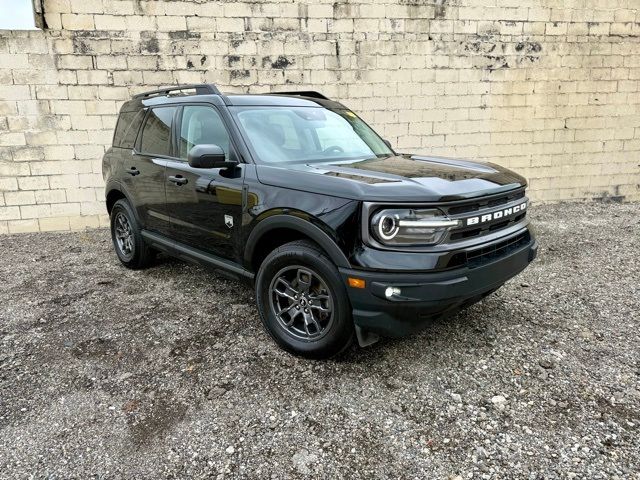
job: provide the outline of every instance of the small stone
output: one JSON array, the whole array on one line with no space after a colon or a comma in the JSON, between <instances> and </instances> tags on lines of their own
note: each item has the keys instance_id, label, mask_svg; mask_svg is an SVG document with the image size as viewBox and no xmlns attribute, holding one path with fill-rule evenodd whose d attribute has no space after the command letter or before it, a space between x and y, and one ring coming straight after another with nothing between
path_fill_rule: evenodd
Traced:
<instances>
[{"instance_id":1,"label":"small stone","mask_svg":"<svg viewBox=\"0 0 640 480\"><path fill-rule=\"evenodd\" d=\"M452 400L457 403L461 403L462 399L461 400L461 395L456 393L452 393L454 394L451 394Z\"/></svg>"},{"instance_id":2,"label":"small stone","mask_svg":"<svg viewBox=\"0 0 640 480\"><path fill-rule=\"evenodd\" d=\"M225 394L227 391L225 388L218 386L211 388L207 395L207 398L211 399L219 397Z\"/></svg>"},{"instance_id":3,"label":"small stone","mask_svg":"<svg viewBox=\"0 0 640 480\"><path fill-rule=\"evenodd\" d=\"M478 456L478 458L485 459L488 457L488 454L485 448L480 446L481 447L477 447L476 451Z\"/></svg>"},{"instance_id":4,"label":"small stone","mask_svg":"<svg viewBox=\"0 0 640 480\"><path fill-rule=\"evenodd\" d=\"M554 366L554 364L552 360L548 358L541 358L538 363L541 367L547 369L552 369Z\"/></svg>"},{"instance_id":5,"label":"small stone","mask_svg":"<svg viewBox=\"0 0 640 480\"><path fill-rule=\"evenodd\" d=\"M297 469L299 473L304 475L308 475L312 473L309 465L317 461L318 457L314 454L310 454L307 450L301 449L293 455L292 460L293 465Z\"/></svg>"},{"instance_id":6,"label":"small stone","mask_svg":"<svg viewBox=\"0 0 640 480\"><path fill-rule=\"evenodd\" d=\"M506 403L506 398L502 395L496 395L491 398L491 402L495 405L502 405Z\"/></svg>"},{"instance_id":7,"label":"small stone","mask_svg":"<svg viewBox=\"0 0 640 480\"><path fill-rule=\"evenodd\" d=\"M225 451L226 451L226 453L230 455L234 453L235 452L235 448L233 446L229 446Z\"/></svg>"}]
</instances>

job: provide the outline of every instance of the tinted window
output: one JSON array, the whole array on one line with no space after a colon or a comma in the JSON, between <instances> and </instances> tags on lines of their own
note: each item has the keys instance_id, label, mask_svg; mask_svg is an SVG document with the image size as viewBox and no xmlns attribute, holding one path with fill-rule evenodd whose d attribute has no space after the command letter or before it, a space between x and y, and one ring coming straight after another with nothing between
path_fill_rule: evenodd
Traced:
<instances>
[{"instance_id":1,"label":"tinted window","mask_svg":"<svg viewBox=\"0 0 640 480\"><path fill-rule=\"evenodd\" d=\"M205 144L216 144L224 150L227 159L231 158L229 135L218 112L213 107L197 106L185 106L183 110L180 132L179 153L181 158L186 159L191 148L196 145Z\"/></svg>"},{"instance_id":2,"label":"tinted window","mask_svg":"<svg viewBox=\"0 0 640 480\"><path fill-rule=\"evenodd\" d=\"M142 132L141 145L141 152L148 154L170 156L170 133L172 120L176 107L162 107L151 110L148 116Z\"/></svg>"},{"instance_id":3,"label":"tinted window","mask_svg":"<svg viewBox=\"0 0 640 480\"><path fill-rule=\"evenodd\" d=\"M136 112L122 112L118 120L114 134L113 145L117 147L128 148L133 148L138 131L144 115L144 111L140 110Z\"/></svg>"}]
</instances>

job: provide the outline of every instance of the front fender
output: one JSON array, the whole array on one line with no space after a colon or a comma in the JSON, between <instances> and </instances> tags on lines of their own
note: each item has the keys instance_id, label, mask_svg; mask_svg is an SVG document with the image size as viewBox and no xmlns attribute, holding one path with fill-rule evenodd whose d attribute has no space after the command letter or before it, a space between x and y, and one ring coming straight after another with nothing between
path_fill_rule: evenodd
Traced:
<instances>
[{"instance_id":1,"label":"front fender","mask_svg":"<svg viewBox=\"0 0 640 480\"><path fill-rule=\"evenodd\" d=\"M244 255L244 261L246 265L250 264L256 247L261 238L269 232L278 229L285 228L297 231L308 237L318 244L329 256L336 266L344 268L349 268L350 264L346 255L329 235L318 226L307 219L301 218L293 213L270 215L258 222L251 232L246 243ZM301 214L307 216L309 214Z\"/></svg>"}]
</instances>

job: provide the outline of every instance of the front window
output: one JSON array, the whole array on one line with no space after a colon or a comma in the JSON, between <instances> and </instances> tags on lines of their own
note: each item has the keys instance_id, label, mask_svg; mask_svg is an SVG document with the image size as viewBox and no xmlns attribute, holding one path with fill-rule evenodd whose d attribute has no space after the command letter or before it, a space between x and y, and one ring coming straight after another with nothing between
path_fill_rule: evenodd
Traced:
<instances>
[{"instance_id":1,"label":"front window","mask_svg":"<svg viewBox=\"0 0 640 480\"><path fill-rule=\"evenodd\" d=\"M376 133L351 111L344 109L329 109L314 107L269 107L254 106L250 107L230 107L259 162L272 164L280 163L353 160L379 157L391 155L392 151Z\"/></svg>"},{"instance_id":2,"label":"front window","mask_svg":"<svg viewBox=\"0 0 640 480\"><path fill-rule=\"evenodd\" d=\"M235 159L231 152L229 135L219 114L214 108L208 106L198 105L189 105L184 107L181 120L179 144L179 157L186 160L192 147L204 144L214 144L222 148L225 153L226 160Z\"/></svg>"}]
</instances>

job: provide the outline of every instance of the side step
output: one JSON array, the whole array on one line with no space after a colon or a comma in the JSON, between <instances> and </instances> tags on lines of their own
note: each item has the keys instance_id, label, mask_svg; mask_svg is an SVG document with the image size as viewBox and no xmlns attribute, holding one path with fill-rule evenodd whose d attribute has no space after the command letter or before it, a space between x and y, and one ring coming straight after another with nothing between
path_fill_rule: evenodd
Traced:
<instances>
[{"instance_id":1,"label":"side step","mask_svg":"<svg viewBox=\"0 0 640 480\"><path fill-rule=\"evenodd\" d=\"M212 268L225 274L229 274L235 278L247 280L252 282L255 275L240 265L234 262L180 243L165 236L142 229L141 233L148 245L178 258Z\"/></svg>"}]
</instances>

